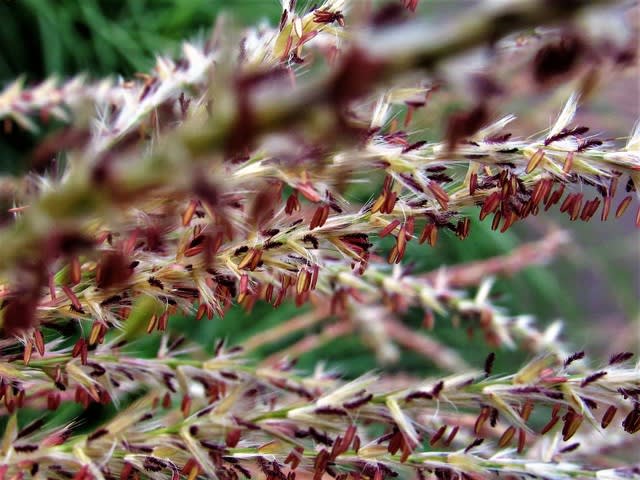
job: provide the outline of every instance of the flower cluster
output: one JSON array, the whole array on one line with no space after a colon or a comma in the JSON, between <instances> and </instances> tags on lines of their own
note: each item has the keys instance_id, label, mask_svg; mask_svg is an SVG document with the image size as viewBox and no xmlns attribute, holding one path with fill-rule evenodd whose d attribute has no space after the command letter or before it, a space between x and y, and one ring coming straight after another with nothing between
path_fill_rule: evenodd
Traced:
<instances>
[{"instance_id":1,"label":"flower cluster","mask_svg":"<svg viewBox=\"0 0 640 480\"><path fill-rule=\"evenodd\" d=\"M540 356L512 375L492 376L493 355L488 356L484 369L405 385L387 385L383 379L370 374L345 384L326 372L319 371L312 377L300 377L290 371L291 364L277 367L254 367L242 361L239 350L218 345L213 356L202 360L181 357L180 341L164 342L156 358L134 358L124 342L98 345L88 359L86 353L58 351L27 366L1 365L10 382L24 384L32 394L12 396L10 384L2 388L13 409L25 406L56 409L61 401L74 401L86 406L93 402L118 402L126 392L135 392L144 384L153 392L139 399L102 426L86 434L74 434L71 428L43 430L44 422L39 419L19 430L13 415L4 434L3 452L12 462L3 466L4 474L21 471L66 477L126 478L136 472L152 478L204 475L210 477L251 478L253 474L294 478L297 470L312 470L315 478L356 476L394 477L408 470L438 478L454 478L463 474L474 478L495 473L560 478L590 477L626 479L631 470L615 469L592 470L564 460L581 445L573 438L587 429L603 430L619 426L630 435L640 431L640 410L637 400L639 369L628 364L634 354L624 351L611 357L607 366L596 371L573 365L583 359L584 352L575 352L561 361L555 356ZM527 450L542 449L544 453L534 460L518 455ZM384 426L381 434L373 434L372 425ZM57 386L43 395L47 381Z\"/></svg>"},{"instance_id":2,"label":"flower cluster","mask_svg":"<svg viewBox=\"0 0 640 480\"><path fill-rule=\"evenodd\" d=\"M412 0L365 13L346 0L329 0L303 13L294 0L286 1L278 27L246 31L240 39L221 20L205 44L185 44L180 59L159 58L153 72L129 81L50 80L30 88L17 80L0 93L0 115L6 127L37 128L33 115L57 117L67 125L42 142L33 154L34 174L1 180L0 196L14 218L0 230L0 326L0 397L8 420L0 450L0 477L93 478L246 478L293 479L298 471L311 471L315 480L324 476L383 479L412 470L421 478L482 478L493 475L548 478L630 478L639 469L592 466L581 454L579 436L616 428L629 437L640 431L640 364L632 365L633 352L616 353L602 369L578 365L584 355L558 342L558 323L540 332L529 317L512 317L490 301L491 277L547 260L568 237L560 231L507 257L422 276L402 265L409 245L433 246L447 230L462 240L469 236L472 215L491 220L491 229L505 232L518 222L556 208L576 222L633 214L639 227L640 125L624 143L604 139L574 120L580 101L589 95L588 81L574 90L549 130L519 139L507 130L514 116L492 119L492 107L485 101L448 117L442 142L429 142L413 135L419 117L444 87L435 81L435 69L451 57L524 28L571 17L589 2L510 1L474 12L446 35L425 33L422 23L407 19L419 4ZM453 376L396 385L372 374L347 383L320 369L313 375L300 375L281 356L258 366L244 359L240 349L219 344L209 358L173 334L170 322L175 312L194 313L196 320L222 318L235 303L250 311L258 301L279 307L288 301L311 308L311 316L282 326L272 338L335 317L324 341L357 332L366 339L382 362L395 360L399 343L424 354ZM407 328L399 319L410 306L423 310L426 327L434 328L435 315L452 316L470 332L478 329L491 346L521 347L537 356L513 375L492 375L493 354L477 372L456 352ZM586 51L598 51L597 43L569 33L531 53L531 83L542 89L567 78ZM44 418L19 428L19 413L24 409L56 409L74 402L86 408L93 403L114 404L122 408L111 420L88 434L48 426ZM136 356L135 341L161 331L161 344L152 359ZM366 182L375 191L368 201L354 203L352 188ZM475 81L490 98L501 90L491 78ZM472 299L460 289L480 285ZM377 240L393 239L386 254ZM291 354L309 347L294 344Z\"/></svg>"}]
</instances>

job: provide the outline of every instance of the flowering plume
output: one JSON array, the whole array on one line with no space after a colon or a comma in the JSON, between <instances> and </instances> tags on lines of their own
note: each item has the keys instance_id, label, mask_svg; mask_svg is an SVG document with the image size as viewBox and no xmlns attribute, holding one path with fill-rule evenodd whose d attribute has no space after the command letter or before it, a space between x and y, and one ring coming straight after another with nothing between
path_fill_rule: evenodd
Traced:
<instances>
[{"instance_id":1,"label":"flowering plume","mask_svg":"<svg viewBox=\"0 0 640 480\"><path fill-rule=\"evenodd\" d=\"M129 81L50 80L29 89L17 80L0 93L0 119L33 130L32 113L55 116L69 123L34 152L36 162L50 173L3 179L2 194L12 197L14 221L0 231L0 295L3 299L1 319L0 391L8 421L1 447L0 474L77 478L250 478L254 475L292 480L298 471L311 471L315 480L328 476L383 479L412 469L421 478L478 478L494 475L548 478L628 478L639 473L633 468L594 467L579 458L577 435L613 430L633 437L640 429L640 365L632 365L633 352L616 353L602 369L579 365L583 355L558 342L559 323L539 332L529 317L511 317L491 302L489 275L510 272L547 259L568 237L559 233L512 256L446 273L418 275L403 265L409 244L435 245L445 230L464 240L471 231L470 215L491 219L491 229L505 232L517 223L556 207L573 221L620 217L632 208L640 226L637 192L640 181L640 128L622 145L601 138L573 120L586 88L571 94L548 131L515 139L507 129L514 115L495 120L487 102L449 116L442 142L419 139L409 133L438 90L433 74L427 82L414 79L456 55L517 30L573 16L584 2L509 1L473 13L448 35L425 35L423 24L405 19L418 6L415 0L350 17L351 1L329 0L304 13L292 1L285 2L278 26L245 32L238 43L221 22L205 44L185 44L180 59L159 58L153 71ZM306 377L281 357L258 365L242 357L241 348L218 344L211 357L172 334L170 317L179 311L218 320L236 303L248 311L257 303L311 305L313 316L297 323L304 326L337 316L333 335L361 334L383 361L394 361L399 343L423 352L452 375L399 386L372 374L347 383L320 369ZM460 355L425 336L414 336L398 318L411 306L423 310L426 325L434 329L434 314L460 317L469 331L480 330L489 345L532 350L536 358L511 375L493 375L494 354L478 370L469 367ZM54 410L69 402L115 404L122 410L102 426L84 435L72 425L57 429L43 418L20 428L17 415L26 407ZM578 58L565 48L539 50L533 59L533 81L543 86L571 73ZM136 356L136 341L156 331L163 332L155 357ZM370 181L375 193L363 203L349 202L351 186ZM475 298L458 289L479 283ZM393 239L386 254L377 239ZM623 183L628 194L618 201L615 194Z\"/></svg>"}]
</instances>

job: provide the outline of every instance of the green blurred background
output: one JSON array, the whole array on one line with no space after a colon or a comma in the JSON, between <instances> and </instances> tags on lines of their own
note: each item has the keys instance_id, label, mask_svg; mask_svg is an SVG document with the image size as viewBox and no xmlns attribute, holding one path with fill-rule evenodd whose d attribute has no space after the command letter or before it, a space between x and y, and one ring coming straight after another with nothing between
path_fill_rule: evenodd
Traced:
<instances>
[{"instance_id":1,"label":"green blurred background","mask_svg":"<svg viewBox=\"0 0 640 480\"><path fill-rule=\"evenodd\" d=\"M85 72L94 77L109 75L127 76L152 68L154 53L177 54L180 40L205 35L219 13L224 10L232 13L238 23L248 25L261 21L277 22L280 10L279 2L275 0L5 0L0 2L0 86L21 75L29 82L37 82L51 75L67 76ZM427 270L508 252L525 240L538 238L553 223L572 232L574 240L570 248L550 267L530 267L511 278L498 280L495 290L500 296L500 303L513 313L532 313L542 326L559 317L568 322L567 335L578 347L591 346L598 352L611 351L615 332L623 334L626 329L637 335L638 315L638 235L629 221L585 224L569 222L567 218L550 216L542 220L534 219L502 235L492 232L488 225L473 221L471 237L463 242L445 233L436 248L411 246L408 261L415 262L417 270ZM226 337L236 344L298 312L292 305L276 312L269 306L257 305L251 316L236 308L223 320L197 323L189 319L172 319L173 326L211 347L218 336ZM330 359L329 364L352 376L375 367L374 357L356 336L327 345L301 358L300 367L311 368L319 359ZM14 129L11 134L0 133L0 167L5 172L21 172L24 158L40 137ZM477 339L470 348L466 333L451 327L449 321L440 319L432 335L447 345L458 348L470 361L481 362L490 349ZM398 365L388 367L423 375L434 371L432 363L415 354L406 352ZM471 1L422 2L421 15L432 15L439 9L464 9ZM498 354L497 369L512 369L515 361L523 361L523 354ZM414 312L404 320L416 329L420 329L421 314ZM607 116L616 110L605 102L599 106ZM273 347L257 352L265 356L273 351ZM298 334L287 341L299 339Z\"/></svg>"}]
</instances>

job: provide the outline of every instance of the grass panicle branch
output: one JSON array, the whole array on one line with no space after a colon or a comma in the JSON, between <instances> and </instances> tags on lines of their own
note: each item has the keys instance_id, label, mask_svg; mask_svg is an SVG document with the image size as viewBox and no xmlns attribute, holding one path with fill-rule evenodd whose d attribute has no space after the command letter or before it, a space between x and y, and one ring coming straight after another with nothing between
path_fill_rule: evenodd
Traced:
<instances>
[{"instance_id":1,"label":"grass panicle branch","mask_svg":"<svg viewBox=\"0 0 640 480\"><path fill-rule=\"evenodd\" d=\"M596 88L594 61L623 65L614 43L601 43L574 19L589 7L613 5L610 1L507 0L479 8L435 32L414 18L417 0L368 10L352 0L328 0L307 11L286 0L278 26L238 32L221 19L207 42L184 43L180 59L159 58L153 71L129 80L50 79L32 87L17 79L0 93L0 116L8 133L15 126L33 131L54 116L63 125L35 148L29 174L0 179L0 198L11 216L0 230L0 409L7 425L0 446L0 479L34 477L81 480L147 478L295 479L296 475L381 480L411 473L420 478L638 478L639 468L608 459L607 447L631 445L640 430L640 366L633 351L615 353L605 362L589 364L562 339L560 321L539 329L530 316L508 314L492 295L493 279L545 262L571 241L568 233L551 228L543 239L494 258L421 273L410 266L411 250L431 249L448 236L469 241L470 228L484 221L501 234L554 208L576 223L634 215L640 227L640 124L623 140L595 133L577 114ZM500 100L513 94L514 84L490 77L500 58L489 55L483 73L473 76L477 101L443 119L440 140L425 136L420 123L435 98L461 93L445 67L456 57L488 46L493 54L506 36L530 69L524 82L531 93L571 86L551 125L525 136L513 135L515 115L497 116ZM370 346L382 366L397 361L403 347L421 354L445 373L425 379L368 374L349 381L320 366L312 373L295 368L295 358L340 337L357 336ZM177 334L177 314L220 322L235 305L249 312L263 304L304 308L303 313L235 347L216 340L212 353ZM502 349L477 365L427 331L416 332L402 317L419 310L425 330L437 330L444 316L470 336L478 330L489 347L524 351L534 358L505 374L492 371ZM53 414L74 403L87 412L101 404L117 410L89 431L74 423L56 424ZM548 43L527 49L525 38L545 39L545 30L526 30L553 24ZM257 360L255 353L269 344L276 352ZM24 412L47 411L25 426ZM323 330L299 336L311 327Z\"/></svg>"}]
</instances>

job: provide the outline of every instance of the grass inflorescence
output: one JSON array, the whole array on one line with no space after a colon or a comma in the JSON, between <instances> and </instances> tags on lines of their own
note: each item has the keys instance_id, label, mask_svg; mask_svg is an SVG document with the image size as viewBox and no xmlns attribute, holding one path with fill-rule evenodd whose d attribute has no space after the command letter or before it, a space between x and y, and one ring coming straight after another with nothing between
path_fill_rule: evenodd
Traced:
<instances>
[{"instance_id":1,"label":"grass inflorescence","mask_svg":"<svg viewBox=\"0 0 640 480\"><path fill-rule=\"evenodd\" d=\"M419 2L406 1L369 10L346 0L329 0L306 11L293 1L285 2L278 26L238 32L221 19L206 43L185 43L180 58L158 57L154 70L129 80L52 79L31 87L17 80L0 92L0 116L7 132L16 127L32 130L52 116L65 124L36 148L28 176L1 178L1 195L12 218L0 229L0 325L0 408L7 421L0 449L0 477L94 478L260 478L293 480L297 475L378 480L414 473L420 478L634 478L639 468L605 456L610 443L621 448L637 440L640 429L640 367L631 351L613 352L608 361L589 363L560 338L559 322L541 330L530 317L510 315L493 300L493 277L545 262L571 240L566 232L555 231L504 256L426 274L413 271L406 258L409 247L430 248L450 237L467 240L474 216L501 232L555 209L573 221L602 221L631 215L640 227L640 126L624 140L606 138L576 119L577 109L596 89L588 53L619 67L626 47L601 43L577 22L549 32L549 43L528 49L526 29L569 20L587 6L609 2L510 1L474 11L435 36L412 16ZM508 131L516 117L495 114L510 85L489 75L502 70L499 57L490 59L484 76L473 76L479 99L444 119L441 142L420 138L420 120L438 94L457 93L438 69L451 59L488 43L494 48L517 48L530 67L525 82L535 92L575 82L550 127L523 138ZM397 360L402 346L427 357L446 373L425 380L370 373L348 382L320 365L313 373L295 369L295 357L335 338L358 334L384 365ZM177 313L220 322L234 304L249 312L259 303L308 309L238 346L218 341L212 353L198 347L171 327ZM410 309L420 310L426 330L439 327L436 318L449 317L465 336L478 332L489 347L518 349L534 358L508 373L494 371L499 351L474 367L463 354L406 325L401 318ZM117 411L88 432L73 423L57 427L46 414L24 426L22 411L58 411L67 404L117 407ZM278 355L257 362L249 352L330 319L321 332L304 336ZM368 184L370 198L357 202L352 188ZM156 342L152 353L138 346L150 338ZM463 289L478 286L473 296Z\"/></svg>"}]
</instances>

